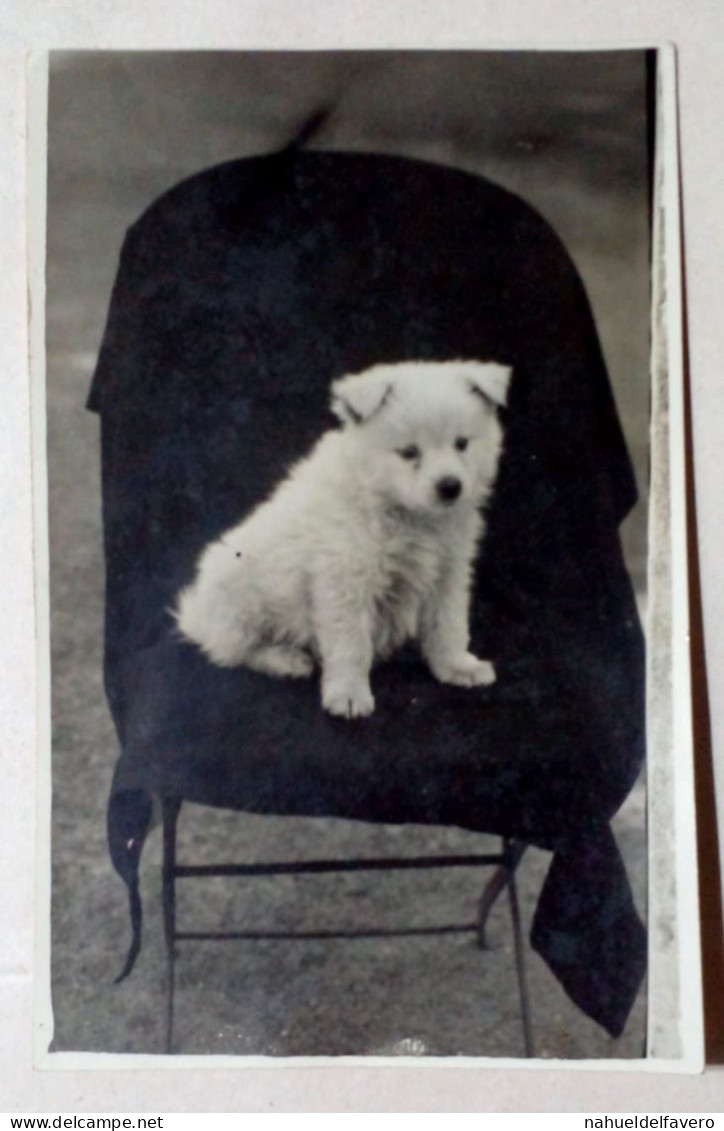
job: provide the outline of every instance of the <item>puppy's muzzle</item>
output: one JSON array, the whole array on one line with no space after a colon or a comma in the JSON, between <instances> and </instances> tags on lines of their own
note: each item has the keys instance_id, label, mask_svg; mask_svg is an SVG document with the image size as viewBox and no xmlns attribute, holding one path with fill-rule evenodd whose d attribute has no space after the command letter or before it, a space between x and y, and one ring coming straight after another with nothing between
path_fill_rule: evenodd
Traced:
<instances>
[{"instance_id":1,"label":"puppy's muzzle","mask_svg":"<svg viewBox=\"0 0 724 1131\"><path fill-rule=\"evenodd\" d=\"M455 502L459 497L462 491L462 483L458 478L451 476L447 476L437 482L436 489L438 496L442 502L449 505Z\"/></svg>"}]
</instances>

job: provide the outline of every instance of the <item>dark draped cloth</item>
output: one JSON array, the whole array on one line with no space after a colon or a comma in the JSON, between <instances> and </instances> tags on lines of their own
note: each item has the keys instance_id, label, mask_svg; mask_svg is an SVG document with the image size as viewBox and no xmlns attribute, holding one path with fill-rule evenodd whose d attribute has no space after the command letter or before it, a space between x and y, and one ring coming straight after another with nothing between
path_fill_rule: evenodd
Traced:
<instances>
[{"instance_id":1,"label":"dark draped cloth","mask_svg":"<svg viewBox=\"0 0 724 1131\"><path fill-rule=\"evenodd\" d=\"M615 1036L622 1031L645 969L646 938L609 823L637 777L645 751L643 638L617 529L637 498L635 484L586 294L569 256L547 223L520 199L476 176L409 159L363 154L291 151L224 164L185 181L153 204L127 234L88 406L101 416L106 582L105 683L121 746L107 814L112 860L131 891L136 951L140 940L139 865L154 793L246 812L454 826L512 837L554 853L532 926L532 941L576 1003ZM499 680L491 688L461 689L437 684L412 648L372 671L377 710L369 720L342 721L322 712L317 680L276 680L246 669L217 669L175 634L170 610L205 544L244 517L329 426L328 393L331 380L379 362L461 359L504 361L513 367L504 452L484 543L476 566L471 618L473 650L495 660Z\"/></svg>"}]
</instances>

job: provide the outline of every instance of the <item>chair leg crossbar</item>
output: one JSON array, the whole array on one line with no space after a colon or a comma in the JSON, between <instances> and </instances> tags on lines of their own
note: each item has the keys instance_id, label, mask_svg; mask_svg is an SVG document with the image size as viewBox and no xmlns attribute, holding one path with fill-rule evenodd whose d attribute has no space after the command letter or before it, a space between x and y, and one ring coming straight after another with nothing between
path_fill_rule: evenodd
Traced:
<instances>
[{"instance_id":1,"label":"chair leg crossbar","mask_svg":"<svg viewBox=\"0 0 724 1131\"><path fill-rule=\"evenodd\" d=\"M172 1052L174 1015L176 943L203 940L221 941L274 939L305 940L435 935L469 932L476 932L479 948L488 949L485 930L492 907L504 888L508 889L514 940L515 960L521 1007L521 1017L526 1057L533 1057L533 1037L523 938L515 875L526 846L504 838L502 851L498 853L428 857L382 858L344 860L321 860L245 865L229 864L181 866L176 863L176 833L182 801L176 797L162 798L163 831L162 902L167 961L167 978L165 1044L167 1054ZM418 870L456 867L485 867L497 866L479 901L477 922L413 928L311 931L202 932L178 931L176 924L176 879L218 876L253 877L298 874L320 874L365 871Z\"/></svg>"}]
</instances>

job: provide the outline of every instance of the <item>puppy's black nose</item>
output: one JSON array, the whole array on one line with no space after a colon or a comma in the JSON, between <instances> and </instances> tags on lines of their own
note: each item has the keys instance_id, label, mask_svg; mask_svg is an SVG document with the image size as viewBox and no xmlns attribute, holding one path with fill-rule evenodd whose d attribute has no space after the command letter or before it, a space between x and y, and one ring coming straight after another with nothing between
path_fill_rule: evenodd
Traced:
<instances>
[{"instance_id":1,"label":"puppy's black nose","mask_svg":"<svg viewBox=\"0 0 724 1131\"><path fill-rule=\"evenodd\" d=\"M462 484L460 480L452 476L441 479L436 485L436 490L441 500L447 503L453 502L460 496L462 488Z\"/></svg>"}]
</instances>

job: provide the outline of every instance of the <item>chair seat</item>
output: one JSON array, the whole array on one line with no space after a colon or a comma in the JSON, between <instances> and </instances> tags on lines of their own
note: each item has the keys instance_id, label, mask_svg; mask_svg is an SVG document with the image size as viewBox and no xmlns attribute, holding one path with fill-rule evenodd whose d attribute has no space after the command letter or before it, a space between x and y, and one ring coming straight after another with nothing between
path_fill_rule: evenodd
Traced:
<instances>
[{"instance_id":1,"label":"chair seat","mask_svg":"<svg viewBox=\"0 0 724 1131\"><path fill-rule=\"evenodd\" d=\"M373 671L376 712L365 720L338 720L321 710L318 679L278 680L243 668L221 669L207 662L196 647L170 637L135 655L129 699L131 704L116 788L138 787L160 794L177 793L188 801L258 813L336 817L394 823L443 824L518 837L550 849L611 816L626 795L638 767L638 744L630 732L630 713L616 714L615 705L572 683L561 664L552 669L543 657L522 653L498 658L499 679L492 688L463 689L439 684L411 650ZM621 755L631 760L626 774Z\"/></svg>"}]
</instances>

